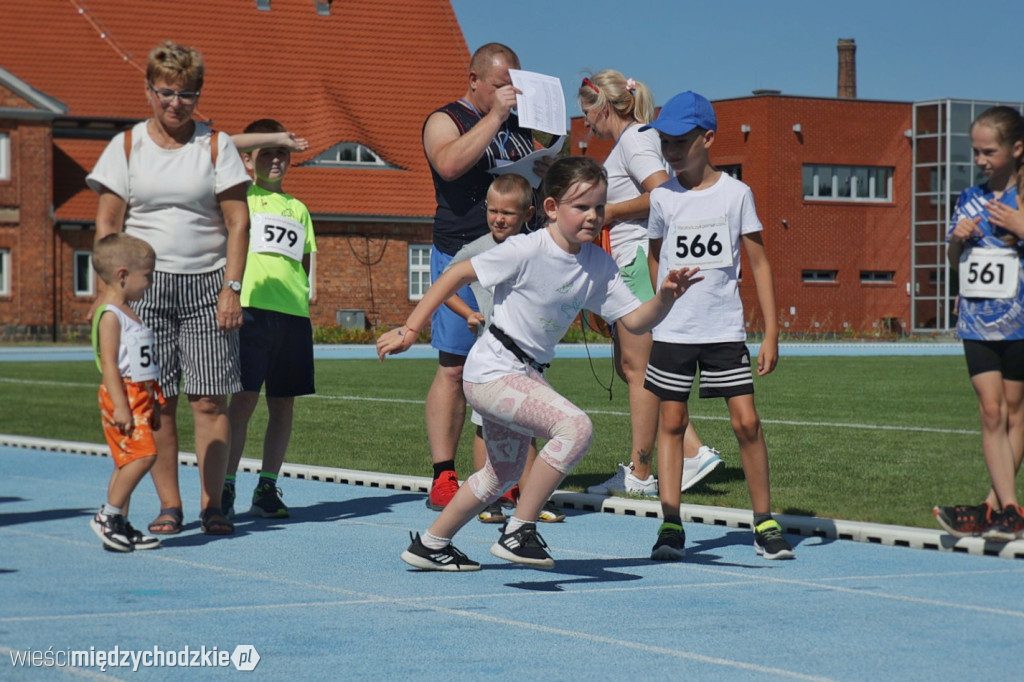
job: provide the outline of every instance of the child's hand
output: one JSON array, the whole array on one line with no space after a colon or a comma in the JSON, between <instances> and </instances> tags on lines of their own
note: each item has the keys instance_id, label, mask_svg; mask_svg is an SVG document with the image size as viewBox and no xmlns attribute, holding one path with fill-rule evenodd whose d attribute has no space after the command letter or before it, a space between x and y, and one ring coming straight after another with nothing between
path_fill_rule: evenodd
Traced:
<instances>
[{"instance_id":1,"label":"child's hand","mask_svg":"<svg viewBox=\"0 0 1024 682\"><path fill-rule=\"evenodd\" d=\"M292 151L296 151L300 152L306 150L310 147L307 139L298 137L293 133L289 132L285 134L288 136L283 146Z\"/></svg>"},{"instance_id":2,"label":"child's hand","mask_svg":"<svg viewBox=\"0 0 1024 682\"><path fill-rule=\"evenodd\" d=\"M466 319L467 325L472 332L477 333L478 326L484 322L484 317L481 313L473 311Z\"/></svg>"},{"instance_id":3,"label":"child's hand","mask_svg":"<svg viewBox=\"0 0 1024 682\"><path fill-rule=\"evenodd\" d=\"M129 407L125 405L120 407L115 407L112 414L112 424L116 426L122 434L130 436L133 430L134 426L133 416Z\"/></svg>"},{"instance_id":4,"label":"child's hand","mask_svg":"<svg viewBox=\"0 0 1024 682\"><path fill-rule=\"evenodd\" d=\"M673 301L680 296L692 285L704 279L703 276L696 276L701 268L698 267L694 268L685 268L669 271L658 292L670 296L669 300Z\"/></svg>"},{"instance_id":5,"label":"child's hand","mask_svg":"<svg viewBox=\"0 0 1024 682\"><path fill-rule=\"evenodd\" d=\"M376 342L377 355L382 362L387 355L397 354L406 351L416 341L417 333L407 326L403 326L398 328L391 330L381 335Z\"/></svg>"},{"instance_id":6,"label":"child's hand","mask_svg":"<svg viewBox=\"0 0 1024 682\"><path fill-rule=\"evenodd\" d=\"M978 225L981 220L981 216L972 219L966 218L960 219L954 229L951 235L951 239L956 239L960 241L964 241L975 237L982 236L982 232Z\"/></svg>"},{"instance_id":7,"label":"child's hand","mask_svg":"<svg viewBox=\"0 0 1024 682\"><path fill-rule=\"evenodd\" d=\"M1001 202L995 201L987 203L986 208L989 213L991 223L1012 233L1019 238L1024 238L1024 208L1019 207L1015 209Z\"/></svg>"},{"instance_id":8,"label":"child's hand","mask_svg":"<svg viewBox=\"0 0 1024 682\"><path fill-rule=\"evenodd\" d=\"M779 358L777 338L769 338L768 333L760 345L758 356L757 372L760 377L773 371L776 367Z\"/></svg>"}]
</instances>

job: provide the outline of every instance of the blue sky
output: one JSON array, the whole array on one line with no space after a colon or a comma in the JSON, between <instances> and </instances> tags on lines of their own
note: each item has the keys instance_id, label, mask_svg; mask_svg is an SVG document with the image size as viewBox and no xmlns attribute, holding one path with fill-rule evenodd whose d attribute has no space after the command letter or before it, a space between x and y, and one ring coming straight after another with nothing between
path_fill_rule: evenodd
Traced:
<instances>
[{"instance_id":1,"label":"blue sky","mask_svg":"<svg viewBox=\"0 0 1024 682\"><path fill-rule=\"evenodd\" d=\"M854 38L857 46L857 95L863 99L917 101L950 97L1006 101L1024 101L1021 70L1024 12L1009 3L978 3L947 0L755 1L743 0L697 3L690 0L513 0L499 3L492 0L450 0L471 51L489 41L505 42L518 52L524 69L560 77L571 117L579 114L574 94L584 73L612 67L649 85L659 106L676 93L690 88L712 99L748 96L753 89L772 88L794 95L834 97L836 93L838 38Z\"/></svg>"}]
</instances>

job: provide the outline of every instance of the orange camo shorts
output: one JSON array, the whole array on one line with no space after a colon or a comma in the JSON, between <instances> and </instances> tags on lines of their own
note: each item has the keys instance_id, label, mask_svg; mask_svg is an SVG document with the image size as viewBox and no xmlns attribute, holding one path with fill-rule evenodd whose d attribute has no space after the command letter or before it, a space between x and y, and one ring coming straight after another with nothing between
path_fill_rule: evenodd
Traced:
<instances>
[{"instance_id":1,"label":"orange camo shorts","mask_svg":"<svg viewBox=\"0 0 1024 682\"><path fill-rule=\"evenodd\" d=\"M104 435L112 454L116 467L120 468L133 461L156 454L156 446L151 425L151 418L157 403L163 403L164 399L158 384L155 380L136 383L124 378L123 385L133 417L133 428L130 434L124 434L113 422L114 405L106 388L102 383L98 392L98 398Z\"/></svg>"}]
</instances>

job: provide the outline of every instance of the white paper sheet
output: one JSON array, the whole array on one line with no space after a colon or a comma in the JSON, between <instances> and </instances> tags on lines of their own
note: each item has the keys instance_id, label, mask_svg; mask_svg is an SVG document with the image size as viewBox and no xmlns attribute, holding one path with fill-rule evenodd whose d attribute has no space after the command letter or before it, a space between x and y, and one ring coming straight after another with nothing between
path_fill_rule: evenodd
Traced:
<instances>
[{"instance_id":1,"label":"white paper sheet","mask_svg":"<svg viewBox=\"0 0 1024 682\"><path fill-rule=\"evenodd\" d=\"M537 160L546 156L554 157L562 147L565 137L564 135L557 138L549 148L537 150L517 161L497 160L497 167L491 168L489 172L495 175L501 175L509 173L517 173L527 179L535 189L539 186L543 178L534 171L534 165Z\"/></svg>"},{"instance_id":2,"label":"white paper sheet","mask_svg":"<svg viewBox=\"0 0 1024 682\"><path fill-rule=\"evenodd\" d=\"M523 93L516 96L519 122L522 127L555 135L565 135L567 131L566 126L566 105L560 80L556 77L533 72L509 69L509 74L513 85Z\"/></svg>"}]
</instances>

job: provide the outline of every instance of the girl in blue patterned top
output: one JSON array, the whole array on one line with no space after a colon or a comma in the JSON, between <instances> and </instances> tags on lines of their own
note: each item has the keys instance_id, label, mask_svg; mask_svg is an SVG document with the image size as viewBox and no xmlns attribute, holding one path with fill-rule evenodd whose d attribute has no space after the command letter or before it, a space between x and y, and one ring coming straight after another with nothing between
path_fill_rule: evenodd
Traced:
<instances>
[{"instance_id":1,"label":"girl in blue patterned top","mask_svg":"<svg viewBox=\"0 0 1024 682\"><path fill-rule=\"evenodd\" d=\"M963 341L969 374L978 399L982 430L982 450L993 485L986 500L979 506L936 507L933 511L940 525L956 537L980 535L990 540L1008 542L1024 535L1024 520L1016 498L1015 477L1024 449L1024 268L1021 263L1024 252L1024 213L1019 204L1020 185L1024 182L1024 120L1018 111L1001 105L983 112L970 126L974 161L986 181L961 192L951 221L948 258L959 274L960 289L957 334Z\"/></svg>"}]
</instances>

